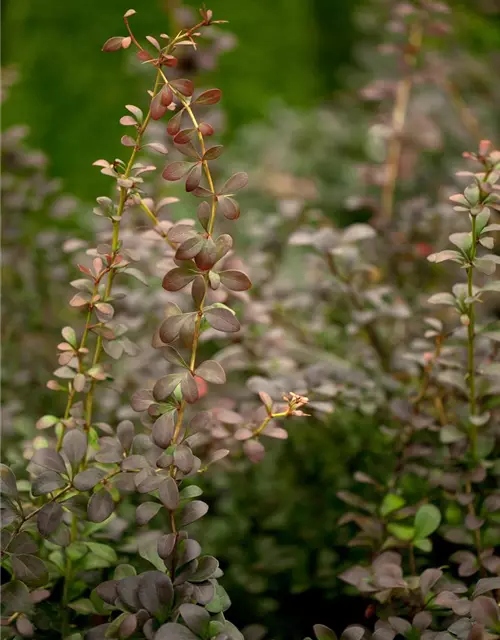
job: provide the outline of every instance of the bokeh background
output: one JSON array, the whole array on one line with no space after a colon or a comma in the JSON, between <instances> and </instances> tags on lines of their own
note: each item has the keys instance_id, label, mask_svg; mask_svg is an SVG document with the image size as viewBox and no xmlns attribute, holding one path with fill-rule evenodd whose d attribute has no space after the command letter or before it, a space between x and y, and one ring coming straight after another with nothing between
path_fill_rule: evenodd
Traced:
<instances>
[{"instance_id":1,"label":"bokeh background","mask_svg":"<svg viewBox=\"0 0 500 640\"><path fill-rule=\"evenodd\" d=\"M109 194L109 184L91 165L96 158L119 156L122 128L118 122L126 102L138 103L147 82L144 71L129 54L104 56L100 47L109 36L122 34L121 15L130 8L128 0L42 1L2 0L2 95L3 367L4 457L9 458L8 444L29 435L38 416L54 412L54 397L44 386L53 368L60 327L72 321L68 280L76 277L72 265L81 243L101 232L90 213L96 196ZM308 292L308 283L301 280L300 258L284 251L295 211L307 204L316 216L319 211L336 225L371 220L380 197L380 185L366 169L383 163L386 126L390 120L393 83L397 83L400 68L379 55L381 48L395 37L387 22L392 3L367 0L215 0L209 4L216 16L230 20L201 59L186 68L202 87L220 86L224 96L219 117L229 152L225 168L248 169L253 180L244 204L250 213L236 239L247 255L264 241L252 229L265 219L277 265L269 277L275 284L267 296L283 302L290 291ZM294 425L286 442L276 442L258 467L243 461L206 480L212 507L204 541L227 569L226 586L233 599L232 620L242 626L257 622L265 625L276 639L302 638L318 620L340 629L362 616L366 602L346 596L337 576L344 566L347 535L335 525L344 508L335 493L346 485L353 470L375 471L383 466L385 445L378 431L377 399L370 399L363 408L325 406L308 421ZM413 216L428 213L429 202L439 201L441 185L463 149L476 146L477 134L495 139L498 129L500 7L495 0L450 1L445 31L430 35L428 45L434 61L433 73L421 79L411 107L398 196ZM137 0L133 27L137 33L170 31L185 18L185 9L198 3L167 0ZM326 327L314 343L319 352L344 357L346 349L333 327L345 321L340 307L325 314ZM104 405L105 414L122 416L119 407L149 366L145 346L137 365L124 365L121 399ZM290 357L302 358L311 345L305 339L299 356L286 352L267 365L269 378L290 372ZM142 309L154 316L162 291L152 272L152 289ZM132 326L147 344L149 323L128 308ZM451 78L458 93L445 91L442 78ZM182 196L181 191L169 187L164 193ZM182 202L176 216L189 215ZM250 374L263 375L255 365ZM349 550L351 564L357 552Z\"/></svg>"}]
</instances>

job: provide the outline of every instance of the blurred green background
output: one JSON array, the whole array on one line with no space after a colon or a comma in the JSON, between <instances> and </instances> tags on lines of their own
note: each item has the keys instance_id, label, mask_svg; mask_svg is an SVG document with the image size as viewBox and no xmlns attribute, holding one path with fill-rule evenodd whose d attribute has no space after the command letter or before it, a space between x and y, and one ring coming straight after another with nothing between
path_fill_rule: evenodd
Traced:
<instances>
[{"instance_id":1,"label":"blurred green background","mask_svg":"<svg viewBox=\"0 0 500 640\"><path fill-rule=\"evenodd\" d=\"M334 496L339 487L347 485L351 470L364 464L365 468L378 465L384 448L375 435L376 420L343 413L330 422L314 424L312 437L297 429L286 444L277 443L261 467L214 478L211 494L214 516L206 541L221 558L234 602L235 621L242 624L262 619L281 638L298 637L324 614L326 623L332 595L339 597L337 574L345 551L345 540L334 525L344 507ZM107 37L124 34L121 17L128 8L135 7L134 28L138 34L169 32L175 3L164 0L2 0L2 66L14 65L20 75L2 109L2 129L18 124L29 126L28 147L41 149L47 155L49 175L63 180L64 191L87 203L103 193L103 177L91 165L96 158L119 156L122 128L118 121L127 102L139 103L144 80L127 55L105 55L100 50ZM201 73L200 84L216 84L224 91L225 139L235 141L246 126L269 121L269 113L276 100L305 114L302 135L316 116L315 108L326 104L338 110L337 96L352 85L352 76L358 68L357 48L370 37L355 20L356 12L365 5L385 4L371 0L214 0L208 4L218 18L229 19L228 30L237 38L235 49L219 57L216 70ZM17 263L4 275L12 334L7 335L4 359L17 372L17 353L22 339L34 348L22 354L32 377L24 378L34 390L23 416L27 424L43 411L49 413L51 398L44 389L60 328L73 314L62 308L69 294L67 280L56 281L42 271L47 268L45 253L34 240L50 222L43 212L35 209L23 219L25 237L33 239L33 245L24 244L27 262L38 255L37 278L30 288L16 278ZM494 0L451 2L455 31L451 41L479 56L500 51L500 11ZM336 139L313 158L295 148L295 156L330 188L347 187ZM58 225L63 238L88 235L90 227L85 210L76 210L71 219L50 219L51 226ZM339 628L363 611L366 602L335 600ZM23 387L14 376L5 382L13 394ZM369 123L367 118L353 134L364 140ZM253 162L252 151L244 149L240 157ZM30 323L23 336L14 332ZM298 501L305 506L299 511L295 507ZM358 122L352 114L351 128ZM242 551L241 539L248 541Z\"/></svg>"}]
</instances>

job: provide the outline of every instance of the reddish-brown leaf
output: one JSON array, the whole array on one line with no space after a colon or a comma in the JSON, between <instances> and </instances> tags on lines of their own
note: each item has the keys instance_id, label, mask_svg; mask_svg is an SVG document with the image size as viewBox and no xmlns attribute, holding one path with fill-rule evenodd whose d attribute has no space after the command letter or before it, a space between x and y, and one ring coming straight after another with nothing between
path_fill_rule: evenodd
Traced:
<instances>
[{"instance_id":1,"label":"reddish-brown leaf","mask_svg":"<svg viewBox=\"0 0 500 640\"><path fill-rule=\"evenodd\" d=\"M226 381L226 376L224 370L221 365L217 362L213 360L207 360L200 365L196 370L196 374L202 378L206 381L216 384L224 384Z\"/></svg>"},{"instance_id":2,"label":"reddish-brown leaf","mask_svg":"<svg viewBox=\"0 0 500 640\"><path fill-rule=\"evenodd\" d=\"M196 275L196 273L180 267L170 270L164 277L162 283L163 288L169 291L177 291L185 287L193 280Z\"/></svg>"},{"instance_id":3,"label":"reddish-brown leaf","mask_svg":"<svg viewBox=\"0 0 500 640\"><path fill-rule=\"evenodd\" d=\"M175 79L170 83L173 88L183 95L187 97L192 96L194 89L194 85L192 81L188 79Z\"/></svg>"},{"instance_id":4,"label":"reddish-brown leaf","mask_svg":"<svg viewBox=\"0 0 500 640\"><path fill-rule=\"evenodd\" d=\"M222 153L224 148L223 145L218 145L210 148L206 151L203 157L203 160L213 160L219 157Z\"/></svg>"},{"instance_id":5,"label":"reddish-brown leaf","mask_svg":"<svg viewBox=\"0 0 500 640\"><path fill-rule=\"evenodd\" d=\"M223 257L231 250L233 243L232 237L228 234L223 234L216 239L217 261Z\"/></svg>"},{"instance_id":6,"label":"reddish-brown leaf","mask_svg":"<svg viewBox=\"0 0 500 640\"><path fill-rule=\"evenodd\" d=\"M231 194L245 187L248 183L248 175L244 172L238 172L229 178L225 183L219 193L222 195Z\"/></svg>"},{"instance_id":7,"label":"reddish-brown leaf","mask_svg":"<svg viewBox=\"0 0 500 640\"><path fill-rule=\"evenodd\" d=\"M121 37L112 37L108 39L102 47L102 51L106 52L110 52L119 50L122 48L122 44L124 37L120 36Z\"/></svg>"},{"instance_id":8,"label":"reddish-brown leaf","mask_svg":"<svg viewBox=\"0 0 500 640\"><path fill-rule=\"evenodd\" d=\"M180 131L175 135L173 140L175 144L182 145L187 143L191 141L197 129L192 128L188 128Z\"/></svg>"},{"instance_id":9,"label":"reddish-brown leaf","mask_svg":"<svg viewBox=\"0 0 500 640\"><path fill-rule=\"evenodd\" d=\"M182 109L170 119L167 127L167 131L169 135L174 136L180 131L181 123L182 119L183 109Z\"/></svg>"},{"instance_id":10,"label":"reddish-brown leaf","mask_svg":"<svg viewBox=\"0 0 500 640\"><path fill-rule=\"evenodd\" d=\"M209 124L204 122L200 122L198 128L200 132L203 136L210 136L214 134L214 128Z\"/></svg>"},{"instance_id":11,"label":"reddish-brown leaf","mask_svg":"<svg viewBox=\"0 0 500 640\"><path fill-rule=\"evenodd\" d=\"M210 237L206 239L202 248L195 258L195 262L198 268L203 271L208 271L213 267L217 260L217 253L216 246L212 238Z\"/></svg>"},{"instance_id":12,"label":"reddish-brown leaf","mask_svg":"<svg viewBox=\"0 0 500 640\"><path fill-rule=\"evenodd\" d=\"M160 90L153 98L150 106L151 116L154 120L158 120L162 118L166 114L167 110L167 106L163 104L162 99L162 93Z\"/></svg>"},{"instance_id":13,"label":"reddish-brown leaf","mask_svg":"<svg viewBox=\"0 0 500 640\"><path fill-rule=\"evenodd\" d=\"M183 314L171 316L164 321L161 325L159 329L159 333L160 337L163 342L168 343L173 342L178 336L180 331L183 324L187 319L187 315Z\"/></svg>"},{"instance_id":14,"label":"reddish-brown leaf","mask_svg":"<svg viewBox=\"0 0 500 640\"><path fill-rule=\"evenodd\" d=\"M223 308L212 308L205 310L204 314L208 322L214 329L225 332L237 332L240 328L240 323L233 313L227 309Z\"/></svg>"},{"instance_id":15,"label":"reddish-brown leaf","mask_svg":"<svg viewBox=\"0 0 500 640\"><path fill-rule=\"evenodd\" d=\"M210 205L206 202L201 202L198 208L197 213L200 223L205 230L207 230L210 218L211 213L211 209Z\"/></svg>"},{"instance_id":16,"label":"reddish-brown leaf","mask_svg":"<svg viewBox=\"0 0 500 640\"><path fill-rule=\"evenodd\" d=\"M205 240L201 234L197 234L197 235L186 240L180 245L176 252L175 257L178 260L188 260L194 258L200 251L203 247Z\"/></svg>"},{"instance_id":17,"label":"reddish-brown leaf","mask_svg":"<svg viewBox=\"0 0 500 640\"><path fill-rule=\"evenodd\" d=\"M162 175L165 180L171 181L175 181L179 180L187 174L193 166L192 163L183 161L177 161L167 165L162 174Z\"/></svg>"},{"instance_id":18,"label":"reddish-brown leaf","mask_svg":"<svg viewBox=\"0 0 500 640\"><path fill-rule=\"evenodd\" d=\"M235 291L243 291L247 290L251 287L251 283L247 275L241 271L235 270L227 270L219 273L220 278L223 285L229 289Z\"/></svg>"},{"instance_id":19,"label":"reddish-brown leaf","mask_svg":"<svg viewBox=\"0 0 500 640\"><path fill-rule=\"evenodd\" d=\"M202 175L202 167L201 163L197 163L192 169L189 173L186 180L185 188L187 192L191 192L198 187L201 181Z\"/></svg>"},{"instance_id":20,"label":"reddish-brown leaf","mask_svg":"<svg viewBox=\"0 0 500 640\"><path fill-rule=\"evenodd\" d=\"M218 199L218 209L227 219L234 220L240 217L240 208L238 202L232 198L227 196L220 196Z\"/></svg>"},{"instance_id":21,"label":"reddish-brown leaf","mask_svg":"<svg viewBox=\"0 0 500 640\"><path fill-rule=\"evenodd\" d=\"M204 92L199 95L193 102L193 104L202 105L213 105L219 102L221 98L222 94L220 89L214 88L216 89L211 89Z\"/></svg>"},{"instance_id":22,"label":"reddish-brown leaf","mask_svg":"<svg viewBox=\"0 0 500 640\"><path fill-rule=\"evenodd\" d=\"M181 385L181 389L184 399L190 404L194 403L198 398L198 387L195 380L193 376L189 371L184 376Z\"/></svg>"}]
</instances>

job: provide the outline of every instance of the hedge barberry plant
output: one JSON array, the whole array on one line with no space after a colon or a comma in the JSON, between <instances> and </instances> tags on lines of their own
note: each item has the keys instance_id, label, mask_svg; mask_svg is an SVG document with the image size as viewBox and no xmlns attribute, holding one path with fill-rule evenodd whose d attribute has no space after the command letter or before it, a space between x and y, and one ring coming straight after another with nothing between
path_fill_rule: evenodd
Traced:
<instances>
[{"instance_id":1,"label":"hedge barberry plant","mask_svg":"<svg viewBox=\"0 0 500 640\"><path fill-rule=\"evenodd\" d=\"M131 152L128 160L99 160L93 163L116 182L117 200L100 196L95 213L109 220L112 230L111 242L89 251L92 266L78 265L84 277L70 283L77 291L69 304L86 312L83 332L65 326L58 349L59 366L48 386L66 397L64 414L44 415L36 426L42 430L54 429L55 437L40 435L25 446L30 480L19 479L7 465L1 466L2 520L2 568L10 577L2 586L2 637L62 637L69 640L140 637L159 640L242 639L242 634L223 616L231 601L217 579L222 575L217 559L204 553L187 528L206 513L209 505L198 499L203 491L191 480L230 452L226 449L211 450L210 456L203 460L193 452L213 426L216 411L192 412L192 407L206 391L206 384L224 384L225 370L216 360L197 361L200 336L208 328L227 333L239 332L240 324L234 312L224 304L211 301L211 292L223 287L231 291L246 291L251 285L246 273L224 266L233 243L230 234L215 232L217 219L236 220L241 213L234 194L247 185L247 174L237 173L217 187L209 164L221 155L223 146L207 144L215 129L198 115L221 99L221 90L212 88L196 96L192 80L177 78L169 80L169 69L177 67L176 47L194 47L203 27L219 23L208 9L201 9L201 21L171 37L161 33L160 40L147 35L148 46L140 45L129 25L132 9L123 16L128 35L112 37L103 46L105 53L136 46L138 59L157 72L146 115L140 108L130 104L120 122L134 131L120 140ZM142 273L132 265L132 255L123 248L120 233L122 218L137 204L147 214L174 254L175 266L166 273L162 286L170 293L189 287L194 308L186 312L171 301L152 343L178 371L161 377L152 388L139 391L132 397L132 408L141 414L141 430L128 419L114 427L96 420L100 386L113 381L103 355L118 359L124 351L132 356L136 348L125 335L126 327L115 320L116 280L128 276L142 280ZM165 233L156 215L162 203L151 203L143 189L143 177L156 169L137 160L144 146L165 155L167 148L160 142L145 143L143 139L149 123L170 113L167 129L175 148L187 159L170 162L161 174L166 181L184 180L186 191L200 199L198 210L199 232L190 224L175 224ZM260 417L242 435L248 454L258 460L261 450L260 435L272 435L274 418L300 415L308 399L290 392L280 407L262 392ZM132 522L147 529L122 545L121 538Z\"/></svg>"},{"instance_id":2,"label":"hedge barberry plant","mask_svg":"<svg viewBox=\"0 0 500 640\"><path fill-rule=\"evenodd\" d=\"M450 234L450 240L454 247L429 255L428 260L433 263L451 261L459 264L465 273L465 282L456 282L451 291L432 295L428 303L449 306L454 310L455 324L447 328L441 319L429 317L423 347L428 341L435 344L425 354L421 380L409 402L399 401L394 412L401 422L393 437L396 464L392 474L383 483L359 470L354 479L373 490L374 499L370 499L368 489L362 497L346 491L338 496L355 509L342 516L341 524L354 523L360 531L350 540L350 546L369 547L371 556L369 565L355 565L340 576L343 580L374 600L376 604L369 612L378 616L373 633L363 625L349 626L341 637L349 640L373 637L388 640L400 635L406 638L458 638L466 640L500 637L500 612L497 600L500 587L500 558L497 554L500 538L498 476L498 418L497 397L500 372L497 357L498 330L492 322L477 322L476 309L485 297L500 290L500 281L479 281L479 274L491 276L500 260L494 250L494 233L500 231L500 225L489 221L500 200L497 183L500 178L500 152L492 150L490 141L481 141L478 153L463 154L481 165L478 172L462 171L457 174L471 181L464 192L451 196L455 211L468 216L471 231ZM447 542L459 547L437 567L429 566L426 557L439 533ZM317 640L332 640L336 636L327 626L315 625ZM422 484L419 499L413 501L409 479Z\"/></svg>"}]
</instances>

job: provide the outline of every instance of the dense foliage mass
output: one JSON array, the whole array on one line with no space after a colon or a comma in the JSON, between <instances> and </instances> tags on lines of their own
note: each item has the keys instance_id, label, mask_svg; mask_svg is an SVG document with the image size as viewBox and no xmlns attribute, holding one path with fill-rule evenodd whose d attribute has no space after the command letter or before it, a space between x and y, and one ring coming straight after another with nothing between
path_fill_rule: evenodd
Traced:
<instances>
[{"instance_id":1,"label":"dense foliage mass","mask_svg":"<svg viewBox=\"0 0 500 640\"><path fill-rule=\"evenodd\" d=\"M495 84L476 91L484 70L463 52L447 58L441 39L452 38L453 15L443 3L419 0L414 3L387 3L387 35L377 55L364 53L371 81L354 100L348 96L340 115L326 110L306 116L278 108L272 125L250 128L227 156L211 139L220 121L220 89L196 88L192 78L201 68L203 34L214 38L212 11L201 9L201 20L141 44L130 27L133 9L124 14L126 34L106 40L104 52L132 49L154 82L143 107L128 104L121 119L128 158L94 162L113 183L113 197L97 197L94 248L74 239L63 245L57 224L41 243L39 229L21 223L17 212L47 209L49 219L66 219L71 208L44 175L42 158L21 146L19 130L10 131L2 151L8 179L2 186L9 248L7 290L29 286L36 307L41 291L30 278L32 269L46 290L44 324L28 319L40 331L32 352L46 359L43 335L50 332L68 269L68 253L78 258L79 277L71 280L70 308L81 311L81 322L69 318L57 348L58 366L39 405L52 408L32 425L33 408L23 406L18 380L34 382L28 350L15 351L23 336L24 305L13 298L15 314L8 324L16 383L4 375L8 419L1 471L2 513L2 637L87 639L131 637L161 640L301 638L313 628L316 640L361 639L490 640L500 635L500 576L499 407L500 373L495 240L500 228L500 152L480 134L498 134L486 108L497 92ZM234 255L231 231L242 201L242 259ZM241 631L225 617L231 603L226 588L234 601L235 619L251 625ZM479 148L457 161L459 149L472 143ZM16 246L22 246L20 273L13 268ZM364 23L375 31L381 26L368 11ZM185 194L198 198L196 221ZM159 169L156 165L164 155L176 156Z\"/></svg>"}]
</instances>

